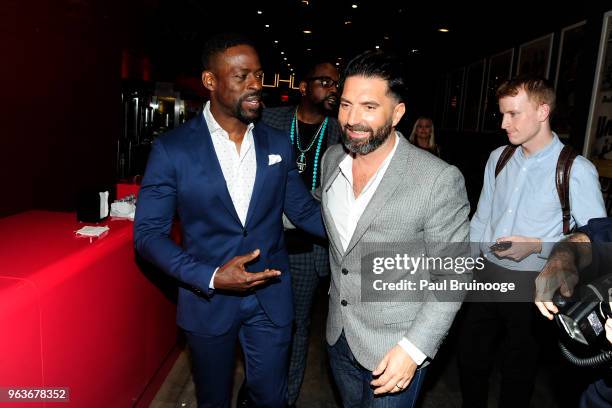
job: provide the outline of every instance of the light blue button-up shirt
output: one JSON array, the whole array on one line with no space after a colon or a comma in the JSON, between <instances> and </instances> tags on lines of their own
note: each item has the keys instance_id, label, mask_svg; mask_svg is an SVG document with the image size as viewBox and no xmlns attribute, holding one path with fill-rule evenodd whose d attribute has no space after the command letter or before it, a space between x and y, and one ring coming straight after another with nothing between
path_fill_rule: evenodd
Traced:
<instances>
[{"instance_id":1,"label":"light blue button-up shirt","mask_svg":"<svg viewBox=\"0 0 612 408\"><path fill-rule=\"evenodd\" d=\"M546 147L526 158L522 147L517 148L514 154L495 179L495 168L505 146L500 147L491 153L485 168L484 183L476 212L471 220L470 229L471 242L481 242L480 249L490 261L506 268L516 270L540 270L544 265L551 246L545 244L557 242L563 235L562 211L556 187L556 167L558 158L563 146L557 135L553 133L553 139ZM596 169L593 164L582 156L577 156L572 166L570 180L571 227L585 225L590 218L606 217L606 212ZM542 243L542 254L532 254L520 262L507 259L500 259L491 254L488 246L498 238L512 235L541 238Z\"/></svg>"}]
</instances>

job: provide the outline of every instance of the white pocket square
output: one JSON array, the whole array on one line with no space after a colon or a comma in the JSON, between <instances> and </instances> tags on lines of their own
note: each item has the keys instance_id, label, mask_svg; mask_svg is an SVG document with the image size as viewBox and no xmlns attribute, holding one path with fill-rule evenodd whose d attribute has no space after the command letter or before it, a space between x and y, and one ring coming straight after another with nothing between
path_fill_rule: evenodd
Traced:
<instances>
[{"instance_id":1,"label":"white pocket square","mask_svg":"<svg viewBox=\"0 0 612 408\"><path fill-rule=\"evenodd\" d=\"M272 154L268 156L269 161L268 164L269 166L273 165L282 161L282 159L280 155L274 154Z\"/></svg>"}]
</instances>

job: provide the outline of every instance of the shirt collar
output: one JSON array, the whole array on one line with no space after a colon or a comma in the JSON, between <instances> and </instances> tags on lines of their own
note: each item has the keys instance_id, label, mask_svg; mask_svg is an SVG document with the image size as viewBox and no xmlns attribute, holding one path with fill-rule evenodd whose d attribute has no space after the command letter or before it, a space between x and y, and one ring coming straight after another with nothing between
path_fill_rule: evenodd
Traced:
<instances>
[{"instance_id":1,"label":"shirt collar","mask_svg":"<svg viewBox=\"0 0 612 408\"><path fill-rule=\"evenodd\" d=\"M352 184L352 167L353 157L349 152L345 157L339 164L338 166L341 172L346 179ZM396 132L394 132L395 142L392 150L381 164L379 168L376 172L374 176L370 181L374 179L379 172L385 171L389 164L399 144L399 137Z\"/></svg>"},{"instance_id":2,"label":"shirt collar","mask_svg":"<svg viewBox=\"0 0 612 408\"><path fill-rule=\"evenodd\" d=\"M207 101L205 105L203 110L204 118L207 124L208 129L211 134L217 134L229 140L229 135L219 124L215 119L210 110L210 101ZM249 134L252 130L254 126L254 123L249 123L247 127L246 134Z\"/></svg>"},{"instance_id":3,"label":"shirt collar","mask_svg":"<svg viewBox=\"0 0 612 408\"><path fill-rule=\"evenodd\" d=\"M562 144L559 139L556 133L552 132L553 137L551 141L543 148L538 151L534 154L528 157L526 157L524 153L522 148L520 149L520 153L524 159L542 159L554 152L559 145Z\"/></svg>"}]
</instances>

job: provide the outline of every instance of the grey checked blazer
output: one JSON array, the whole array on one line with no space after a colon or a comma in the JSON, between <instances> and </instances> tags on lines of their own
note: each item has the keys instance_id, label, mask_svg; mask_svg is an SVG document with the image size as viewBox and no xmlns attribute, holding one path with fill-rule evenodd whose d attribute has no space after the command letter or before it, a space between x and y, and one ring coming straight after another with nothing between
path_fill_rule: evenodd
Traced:
<instances>
[{"instance_id":1,"label":"grey checked blazer","mask_svg":"<svg viewBox=\"0 0 612 408\"><path fill-rule=\"evenodd\" d=\"M326 338L329 344L334 345L343 331L351 350L357 361L367 369L373 370L392 347L404 336L430 358L434 357L460 306L460 302L445 302L425 301L425 292L417 293L409 301L395 302L361 302L361 249L365 243L381 243L422 242L424 246L428 243L469 241L469 206L463 177L459 170L429 153L410 144L398 131L399 145L375 193L359 220L346 252L342 248L338 233L328 207L330 197L328 191L336 178L340 176L339 163L348 155L341 144L328 149L322 160L322 187L320 191L324 219L330 243L331 280Z\"/></svg>"}]
</instances>

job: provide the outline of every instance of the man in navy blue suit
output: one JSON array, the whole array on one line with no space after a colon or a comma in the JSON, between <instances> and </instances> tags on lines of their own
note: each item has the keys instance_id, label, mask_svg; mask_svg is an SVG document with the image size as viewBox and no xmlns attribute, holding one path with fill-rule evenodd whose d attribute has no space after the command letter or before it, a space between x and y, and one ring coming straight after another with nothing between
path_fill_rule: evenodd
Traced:
<instances>
[{"instance_id":1,"label":"man in navy blue suit","mask_svg":"<svg viewBox=\"0 0 612 408\"><path fill-rule=\"evenodd\" d=\"M240 341L245 356L247 384L250 399L259 407L281 407L285 405L288 360L293 310L288 260L283 234L282 216L283 211L295 225L316 236L325 236L319 205L310 195L298 173L291 145L286 135L261 123L254 125L261 112L262 69L254 46L245 38L230 33L211 38L204 48L202 82L210 92L210 99L200 116L158 138L154 143L139 194L135 224L135 243L138 253L183 283L178 300L177 323L185 332L191 352L199 407L226 407L230 404L236 341ZM181 223L183 243L180 247L168 237L176 213Z\"/></svg>"}]
</instances>

